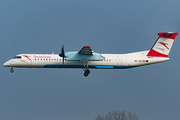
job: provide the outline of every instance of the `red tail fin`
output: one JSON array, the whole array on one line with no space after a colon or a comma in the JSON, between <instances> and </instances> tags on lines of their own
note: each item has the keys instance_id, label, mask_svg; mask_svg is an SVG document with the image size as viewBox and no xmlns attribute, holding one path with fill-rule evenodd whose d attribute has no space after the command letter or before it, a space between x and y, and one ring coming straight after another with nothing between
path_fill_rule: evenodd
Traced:
<instances>
[{"instance_id":1,"label":"red tail fin","mask_svg":"<svg viewBox=\"0 0 180 120\"><path fill-rule=\"evenodd\" d=\"M156 42L147 55L147 56L152 57L168 57L170 51L175 38L178 34L176 31L176 33L168 32L160 32L162 33L158 33L159 37Z\"/></svg>"}]
</instances>

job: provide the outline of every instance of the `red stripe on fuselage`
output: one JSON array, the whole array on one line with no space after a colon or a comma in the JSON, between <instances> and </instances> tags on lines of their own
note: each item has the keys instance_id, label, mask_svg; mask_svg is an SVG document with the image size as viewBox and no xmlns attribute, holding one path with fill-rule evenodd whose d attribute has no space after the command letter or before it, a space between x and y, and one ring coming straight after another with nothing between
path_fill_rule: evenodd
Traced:
<instances>
[{"instance_id":1,"label":"red stripe on fuselage","mask_svg":"<svg viewBox=\"0 0 180 120\"><path fill-rule=\"evenodd\" d=\"M28 57L30 56L25 55L21 55L27 58L31 61L32 60Z\"/></svg>"}]
</instances>

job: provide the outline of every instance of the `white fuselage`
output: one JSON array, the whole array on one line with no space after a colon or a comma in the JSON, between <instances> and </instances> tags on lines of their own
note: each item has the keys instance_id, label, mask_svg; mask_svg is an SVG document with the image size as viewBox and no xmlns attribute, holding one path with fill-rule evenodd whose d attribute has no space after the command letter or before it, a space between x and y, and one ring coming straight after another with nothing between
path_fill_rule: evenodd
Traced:
<instances>
[{"instance_id":1,"label":"white fuselage","mask_svg":"<svg viewBox=\"0 0 180 120\"><path fill-rule=\"evenodd\" d=\"M119 69L136 67L165 61L169 60L168 56L171 48L173 44L175 37L179 34L176 32L177 33L169 32L162 32L158 33L159 36L152 48L150 50L125 54L102 54L93 52L90 46L85 46L79 51L68 52L64 52L64 46L62 46L61 53L59 54L20 54L11 59L2 65L6 67L11 67L10 72L12 73L14 72L13 67L35 68L83 68L84 72L84 76L86 77L89 75L90 71L89 69Z\"/></svg>"},{"instance_id":2,"label":"white fuselage","mask_svg":"<svg viewBox=\"0 0 180 120\"><path fill-rule=\"evenodd\" d=\"M141 66L151 64L165 61L169 60L169 58L161 57L148 57L146 56L149 51L141 51L143 52L138 52L126 54L102 54L100 55L106 59L99 61L89 61L86 63L85 63L78 61L70 61L64 60L64 65L63 63L63 59L57 54L20 54L16 56L20 56L19 58L17 57L11 59L5 63L3 65L7 67L14 67L33 68L84 68L86 64L87 66L88 64L88 68L103 69L116 69L129 68Z\"/></svg>"}]
</instances>

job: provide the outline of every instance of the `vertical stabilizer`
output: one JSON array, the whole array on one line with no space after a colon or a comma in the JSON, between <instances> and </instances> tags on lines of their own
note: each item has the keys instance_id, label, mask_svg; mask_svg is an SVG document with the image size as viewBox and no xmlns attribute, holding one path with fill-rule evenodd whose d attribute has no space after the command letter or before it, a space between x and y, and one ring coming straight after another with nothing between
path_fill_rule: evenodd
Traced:
<instances>
[{"instance_id":1,"label":"vertical stabilizer","mask_svg":"<svg viewBox=\"0 0 180 120\"><path fill-rule=\"evenodd\" d=\"M147 56L152 57L168 57L170 51L173 44L175 37L179 34L176 32L177 33L171 32L160 32L162 33L158 33L159 37L156 42L147 55Z\"/></svg>"}]
</instances>

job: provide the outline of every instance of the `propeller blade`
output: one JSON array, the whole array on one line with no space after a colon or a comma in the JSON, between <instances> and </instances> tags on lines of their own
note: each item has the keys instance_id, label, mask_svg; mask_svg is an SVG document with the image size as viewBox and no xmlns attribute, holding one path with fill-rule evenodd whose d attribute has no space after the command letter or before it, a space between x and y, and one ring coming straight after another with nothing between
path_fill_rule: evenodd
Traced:
<instances>
[{"instance_id":1,"label":"propeller blade","mask_svg":"<svg viewBox=\"0 0 180 120\"><path fill-rule=\"evenodd\" d=\"M64 50L64 46L62 45L61 53L58 55L61 57L63 57L63 65L64 63L65 54Z\"/></svg>"},{"instance_id":2,"label":"propeller blade","mask_svg":"<svg viewBox=\"0 0 180 120\"><path fill-rule=\"evenodd\" d=\"M63 58L63 65L64 63L64 56Z\"/></svg>"},{"instance_id":3,"label":"propeller blade","mask_svg":"<svg viewBox=\"0 0 180 120\"><path fill-rule=\"evenodd\" d=\"M62 57L65 57L64 48L64 46L62 46L62 51L61 49L62 55Z\"/></svg>"},{"instance_id":4,"label":"propeller blade","mask_svg":"<svg viewBox=\"0 0 180 120\"><path fill-rule=\"evenodd\" d=\"M64 46L62 46L61 53L58 55L61 57L65 57L64 48Z\"/></svg>"}]
</instances>

